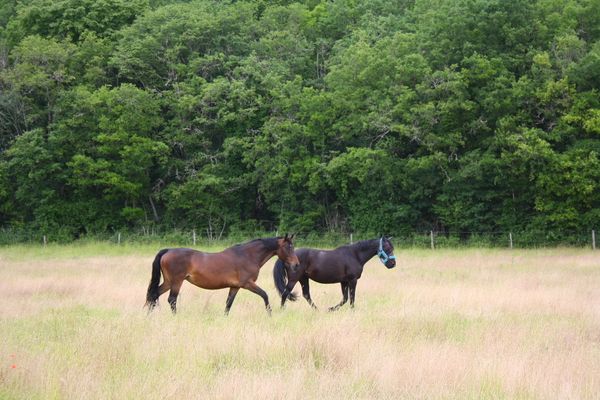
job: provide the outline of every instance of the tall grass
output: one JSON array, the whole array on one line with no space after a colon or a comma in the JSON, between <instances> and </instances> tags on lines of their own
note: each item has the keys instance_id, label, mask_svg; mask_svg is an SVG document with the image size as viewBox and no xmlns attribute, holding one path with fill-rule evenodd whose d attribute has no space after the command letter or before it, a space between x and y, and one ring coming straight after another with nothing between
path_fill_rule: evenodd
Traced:
<instances>
[{"instance_id":1,"label":"tall grass","mask_svg":"<svg viewBox=\"0 0 600 400\"><path fill-rule=\"evenodd\" d=\"M528 250L450 250L430 251L411 249L396 251L400 267L387 271L375 258L369 262L358 285L356 308L327 314L326 307L337 303L342 295L338 285L310 284L313 298L321 310L314 313L303 299L267 316L259 296L241 290L228 317L222 316L228 291L206 291L184 283L175 318L170 313L164 296L161 309L148 316L143 308L151 262L158 248L154 245L109 245L98 243L62 246L13 246L0 249L0 399L248 399L253 398L276 399L402 398L417 399L596 399L600 390L600 253L578 249ZM280 302L271 280L272 260L263 268L258 284L267 291L274 306Z\"/></svg>"}]
</instances>

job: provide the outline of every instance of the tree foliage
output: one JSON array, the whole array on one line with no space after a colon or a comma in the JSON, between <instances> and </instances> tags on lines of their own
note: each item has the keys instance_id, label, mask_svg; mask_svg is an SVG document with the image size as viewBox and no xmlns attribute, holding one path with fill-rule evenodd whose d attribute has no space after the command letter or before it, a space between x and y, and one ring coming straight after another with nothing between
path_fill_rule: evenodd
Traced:
<instances>
[{"instance_id":1,"label":"tree foliage","mask_svg":"<svg viewBox=\"0 0 600 400\"><path fill-rule=\"evenodd\" d=\"M544 231L553 236L598 227L600 214L600 8L594 0L448 0L222 1L27 0L0 5L0 226L21 226L66 232L73 237L83 233L142 227L195 228L210 236L260 229L293 229L307 233L328 231L400 234L429 229L460 235L498 231Z\"/></svg>"}]
</instances>

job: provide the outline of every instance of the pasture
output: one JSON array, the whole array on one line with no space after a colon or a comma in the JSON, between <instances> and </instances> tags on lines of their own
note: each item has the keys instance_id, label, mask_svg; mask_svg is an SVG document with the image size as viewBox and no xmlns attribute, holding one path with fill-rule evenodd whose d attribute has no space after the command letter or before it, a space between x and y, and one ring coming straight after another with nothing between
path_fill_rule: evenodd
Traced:
<instances>
[{"instance_id":1,"label":"pasture","mask_svg":"<svg viewBox=\"0 0 600 400\"><path fill-rule=\"evenodd\" d=\"M171 315L165 294L160 299L161 306L148 317L143 307L153 258L160 246L119 246L102 244L37 247L19 246L0 248L0 399L343 399L595 399L600 395L600 252L583 249L498 250L481 249L435 250L395 249L399 267L388 271L375 257L367 265L357 287L356 309L346 306L333 314L324 311L341 300L340 286L311 283L312 298L321 310L314 312L302 298L281 310L271 274L274 258L263 267L258 283L268 293L274 312L269 318L259 296L241 289L228 317L223 315L228 290L205 291L184 282L178 302L178 316Z\"/></svg>"}]
</instances>

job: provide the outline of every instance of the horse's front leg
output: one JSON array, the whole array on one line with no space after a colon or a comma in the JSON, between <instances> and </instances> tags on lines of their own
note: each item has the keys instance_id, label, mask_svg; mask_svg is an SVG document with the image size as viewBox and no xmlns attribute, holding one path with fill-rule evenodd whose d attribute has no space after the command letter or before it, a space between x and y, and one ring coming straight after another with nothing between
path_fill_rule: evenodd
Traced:
<instances>
[{"instance_id":1,"label":"horse's front leg","mask_svg":"<svg viewBox=\"0 0 600 400\"><path fill-rule=\"evenodd\" d=\"M348 299L348 288L349 286L347 282L341 282L341 286L343 297L342 301L337 305L329 308L329 311L334 311L338 309L346 303Z\"/></svg>"},{"instance_id":2,"label":"horse's front leg","mask_svg":"<svg viewBox=\"0 0 600 400\"><path fill-rule=\"evenodd\" d=\"M296 280L289 280L281 296L281 308L284 308L284 305L294 287L297 282ZM291 301L295 301L295 297L294 299Z\"/></svg>"},{"instance_id":3,"label":"horse's front leg","mask_svg":"<svg viewBox=\"0 0 600 400\"><path fill-rule=\"evenodd\" d=\"M257 294L263 298L265 305L265 307L269 315L271 315L271 305L270 307L268 296L266 292L258 286L255 282L251 281L250 281L245 284L242 286L246 289L251 291L252 292Z\"/></svg>"},{"instance_id":4,"label":"horse's front leg","mask_svg":"<svg viewBox=\"0 0 600 400\"><path fill-rule=\"evenodd\" d=\"M302 287L303 296L314 310L318 310L311 298L309 288L309 278L305 275L300 281L300 283Z\"/></svg>"}]
</instances>

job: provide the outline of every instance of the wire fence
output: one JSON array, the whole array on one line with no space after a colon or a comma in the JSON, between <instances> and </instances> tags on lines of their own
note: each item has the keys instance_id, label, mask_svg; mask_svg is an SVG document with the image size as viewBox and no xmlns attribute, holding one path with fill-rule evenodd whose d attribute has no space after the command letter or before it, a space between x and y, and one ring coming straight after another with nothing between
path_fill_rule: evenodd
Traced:
<instances>
[{"instance_id":1,"label":"wire fence","mask_svg":"<svg viewBox=\"0 0 600 400\"><path fill-rule=\"evenodd\" d=\"M411 248L436 249L470 247L503 248L533 248L566 246L596 249L596 229L566 232L504 231L483 231L473 232L469 231L443 232L430 231L426 232L413 232L392 236L392 242L396 248ZM80 242L105 242L117 244L162 244L198 247L225 247L232 244L244 242L259 237L270 237L284 235L279 232L266 232L238 233L216 239L205 234L201 234L202 230L175 230L143 229L132 231L120 231L80 236L74 240L72 236L59 233L50 234L28 231L21 231L5 228L0 230L0 245L7 245L23 243L38 244L45 246L50 244ZM325 233L300 233L296 235L296 243L298 247L311 247L330 248L378 237L376 233L350 233L329 232Z\"/></svg>"},{"instance_id":2,"label":"wire fence","mask_svg":"<svg viewBox=\"0 0 600 400\"><path fill-rule=\"evenodd\" d=\"M476 232L465 231L457 232L444 232L430 231L394 236L392 241L395 247L405 247L434 249L472 247L503 248L515 249L520 248L536 248L565 246L578 247L587 247L596 250L596 231L592 229L588 231L554 233L540 232L510 232L498 231ZM350 234L349 242L366 239L362 235Z\"/></svg>"},{"instance_id":3,"label":"wire fence","mask_svg":"<svg viewBox=\"0 0 600 400\"><path fill-rule=\"evenodd\" d=\"M595 249L596 245L594 229L587 232L562 232L561 234L540 232L459 232L455 233L439 232L432 231L415 236L411 236L406 238L412 247L420 247L433 249L440 248L467 247L477 247L510 248L508 249L521 248L556 247L560 246L589 247Z\"/></svg>"}]
</instances>

